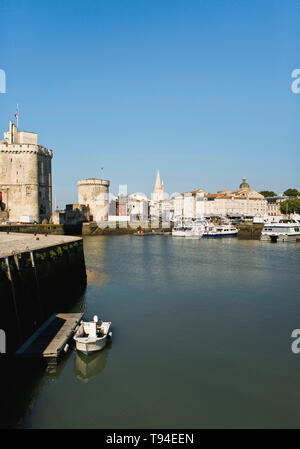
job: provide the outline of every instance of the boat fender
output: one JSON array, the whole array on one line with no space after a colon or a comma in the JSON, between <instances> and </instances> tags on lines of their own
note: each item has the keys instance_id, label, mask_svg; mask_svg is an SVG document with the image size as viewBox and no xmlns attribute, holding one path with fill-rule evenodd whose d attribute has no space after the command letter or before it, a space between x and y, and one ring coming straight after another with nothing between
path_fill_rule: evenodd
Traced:
<instances>
[{"instance_id":1,"label":"boat fender","mask_svg":"<svg viewBox=\"0 0 300 449\"><path fill-rule=\"evenodd\" d=\"M65 348L63 349L65 353L67 352L69 348L69 344L67 344L63 347Z\"/></svg>"}]
</instances>

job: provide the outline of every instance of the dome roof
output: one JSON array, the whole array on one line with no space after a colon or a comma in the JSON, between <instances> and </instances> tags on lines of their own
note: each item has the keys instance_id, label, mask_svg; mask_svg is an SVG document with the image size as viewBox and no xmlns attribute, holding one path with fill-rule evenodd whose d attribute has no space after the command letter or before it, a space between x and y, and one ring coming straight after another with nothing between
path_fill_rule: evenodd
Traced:
<instances>
[{"instance_id":1,"label":"dome roof","mask_svg":"<svg viewBox=\"0 0 300 449\"><path fill-rule=\"evenodd\" d=\"M246 182L246 178L244 178L243 177L242 182L239 187L240 189L243 188L250 188L249 184Z\"/></svg>"}]
</instances>

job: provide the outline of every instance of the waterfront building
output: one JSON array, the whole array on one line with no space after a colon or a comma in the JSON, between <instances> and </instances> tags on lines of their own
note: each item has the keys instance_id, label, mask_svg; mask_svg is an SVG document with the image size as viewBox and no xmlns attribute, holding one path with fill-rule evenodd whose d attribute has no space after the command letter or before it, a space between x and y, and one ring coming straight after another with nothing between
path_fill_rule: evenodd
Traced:
<instances>
[{"instance_id":1,"label":"waterfront building","mask_svg":"<svg viewBox=\"0 0 300 449\"><path fill-rule=\"evenodd\" d=\"M183 193L175 196L174 201L174 216L175 220L180 217L187 219L191 218L195 218L204 216L205 212L204 202L203 201L206 193L203 189L199 189Z\"/></svg>"},{"instance_id":2,"label":"waterfront building","mask_svg":"<svg viewBox=\"0 0 300 449\"><path fill-rule=\"evenodd\" d=\"M147 222L149 218L149 200L144 194L140 193L135 193L128 195L118 195L110 199L109 208L109 213L108 220L114 222Z\"/></svg>"},{"instance_id":3,"label":"waterfront building","mask_svg":"<svg viewBox=\"0 0 300 449\"><path fill-rule=\"evenodd\" d=\"M128 212L128 196L123 194L117 194L119 195L111 196L109 203L109 211L108 220L111 222L118 222L125 223L130 221L130 216Z\"/></svg>"},{"instance_id":4,"label":"waterfront building","mask_svg":"<svg viewBox=\"0 0 300 449\"><path fill-rule=\"evenodd\" d=\"M282 202L288 199L289 197L282 195L281 196L267 197L266 196L267 204L267 210L268 215L272 215L276 216L278 215L282 215L280 208Z\"/></svg>"},{"instance_id":5,"label":"waterfront building","mask_svg":"<svg viewBox=\"0 0 300 449\"><path fill-rule=\"evenodd\" d=\"M89 179L79 180L78 183L78 204L84 205L89 207L91 215L91 220L99 222L106 221L108 220L109 196L109 189L110 181L97 178L87 178Z\"/></svg>"},{"instance_id":6,"label":"waterfront building","mask_svg":"<svg viewBox=\"0 0 300 449\"><path fill-rule=\"evenodd\" d=\"M49 220L52 212L52 162L53 152L38 143L38 134L33 132L19 131L17 126L10 121L9 124L9 131L4 132L4 139L0 141L0 208L4 217L11 222L19 222L23 216L27 216L38 223Z\"/></svg>"},{"instance_id":7,"label":"waterfront building","mask_svg":"<svg viewBox=\"0 0 300 449\"><path fill-rule=\"evenodd\" d=\"M205 195L206 200L205 207L205 216L238 217L244 217L252 218L256 215L263 215L267 214L267 201L264 196L253 190L249 186L243 178L242 187L234 191L221 191L209 196Z\"/></svg>"},{"instance_id":8,"label":"waterfront building","mask_svg":"<svg viewBox=\"0 0 300 449\"><path fill-rule=\"evenodd\" d=\"M143 222L148 221L149 217L149 204L150 202L144 194L140 193L135 193L128 195L127 209L128 213L130 216L130 221L139 221Z\"/></svg>"},{"instance_id":9,"label":"waterfront building","mask_svg":"<svg viewBox=\"0 0 300 449\"><path fill-rule=\"evenodd\" d=\"M229 190L223 190L216 193L210 194L203 189L199 189L180 194L175 197L175 202L174 213L175 219L181 217L185 218L220 217L227 217L231 218L238 217L248 218L250 219L257 215L264 215L268 213L268 203L264 196L251 189L245 178L244 178L238 189L233 191Z\"/></svg>"},{"instance_id":10,"label":"waterfront building","mask_svg":"<svg viewBox=\"0 0 300 449\"><path fill-rule=\"evenodd\" d=\"M168 226L170 221L174 221L174 215L175 201L175 197L168 197L170 198L165 198L161 203L161 214L162 222L166 224L166 226Z\"/></svg>"},{"instance_id":11,"label":"waterfront building","mask_svg":"<svg viewBox=\"0 0 300 449\"><path fill-rule=\"evenodd\" d=\"M84 205L78 204L67 204L65 210L55 210L52 214L50 219L50 223L54 224L69 225L80 225L81 223L90 221L90 211L89 207Z\"/></svg>"}]
</instances>

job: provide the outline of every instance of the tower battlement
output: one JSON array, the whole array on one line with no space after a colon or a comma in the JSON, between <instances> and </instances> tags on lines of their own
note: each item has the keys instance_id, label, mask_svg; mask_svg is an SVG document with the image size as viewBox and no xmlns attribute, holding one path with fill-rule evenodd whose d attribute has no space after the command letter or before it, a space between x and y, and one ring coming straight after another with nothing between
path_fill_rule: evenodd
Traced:
<instances>
[{"instance_id":1,"label":"tower battlement","mask_svg":"<svg viewBox=\"0 0 300 449\"><path fill-rule=\"evenodd\" d=\"M48 157L52 158L53 156L53 151L46 148L40 145L26 144L27 145L21 144L10 144L4 143L4 144L0 142L0 152L7 153L35 153Z\"/></svg>"},{"instance_id":2,"label":"tower battlement","mask_svg":"<svg viewBox=\"0 0 300 449\"><path fill-rule=\"evenodd\" d=\"M10 121L9 126L9 131L4 132L4 140L0 140L0 191L2 199L1 208L6 210L9 215L9 221L14 222L18 222L22 216L31 216L35 221L40 222L44 219L49 219L52 212L52 162L53 152L42 145L38 143L38 133L19 131L16 125Z\"/></svg>"},{"instance_id":3,"label":"tower battlement","mask_svg":"<svg viewBox=\"0 0 300 449\"><path fill-rule=\"evenodd\" d=\"M109 180L99 179L101 178L90 178L86 179L77 181L78 189L78 203L84 205L89 206L92 215L93 221L106 221L108 218L108 203L109 186L110 184Z\"/></svg>"}]
</instances>

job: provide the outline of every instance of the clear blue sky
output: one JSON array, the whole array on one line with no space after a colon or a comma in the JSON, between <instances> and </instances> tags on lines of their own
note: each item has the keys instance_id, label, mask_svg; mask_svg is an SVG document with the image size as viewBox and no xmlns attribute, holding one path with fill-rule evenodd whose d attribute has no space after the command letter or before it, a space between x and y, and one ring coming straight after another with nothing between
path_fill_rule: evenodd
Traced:
<instances>
[{"instance_id":1,"label":"clear blue sky","mask_svg":"<svg viewBox=\"0 0 300 449\"><path fill-rule=\"evenodd\" d=\"M39 142L54 151L53 168L53 194L59 206L77 201L76 181L81 178L101 176L100 168L104 166L104 177L111 180L111 191L117 192L119 184L128 184L129 191L151 193L158 166L168 193L185 191L199 187L212 192L225 188L236 188L244 175L255 190L270 189L280 192L287 187L299 187L300 96L291 92L291 71L300 67L300 0L130 0L0 0L0 68L7 72L7 94L0 94L0 132L6 130L19 102L20 106L20 129L39 132Z\"/></svg>"}]
</instances>

